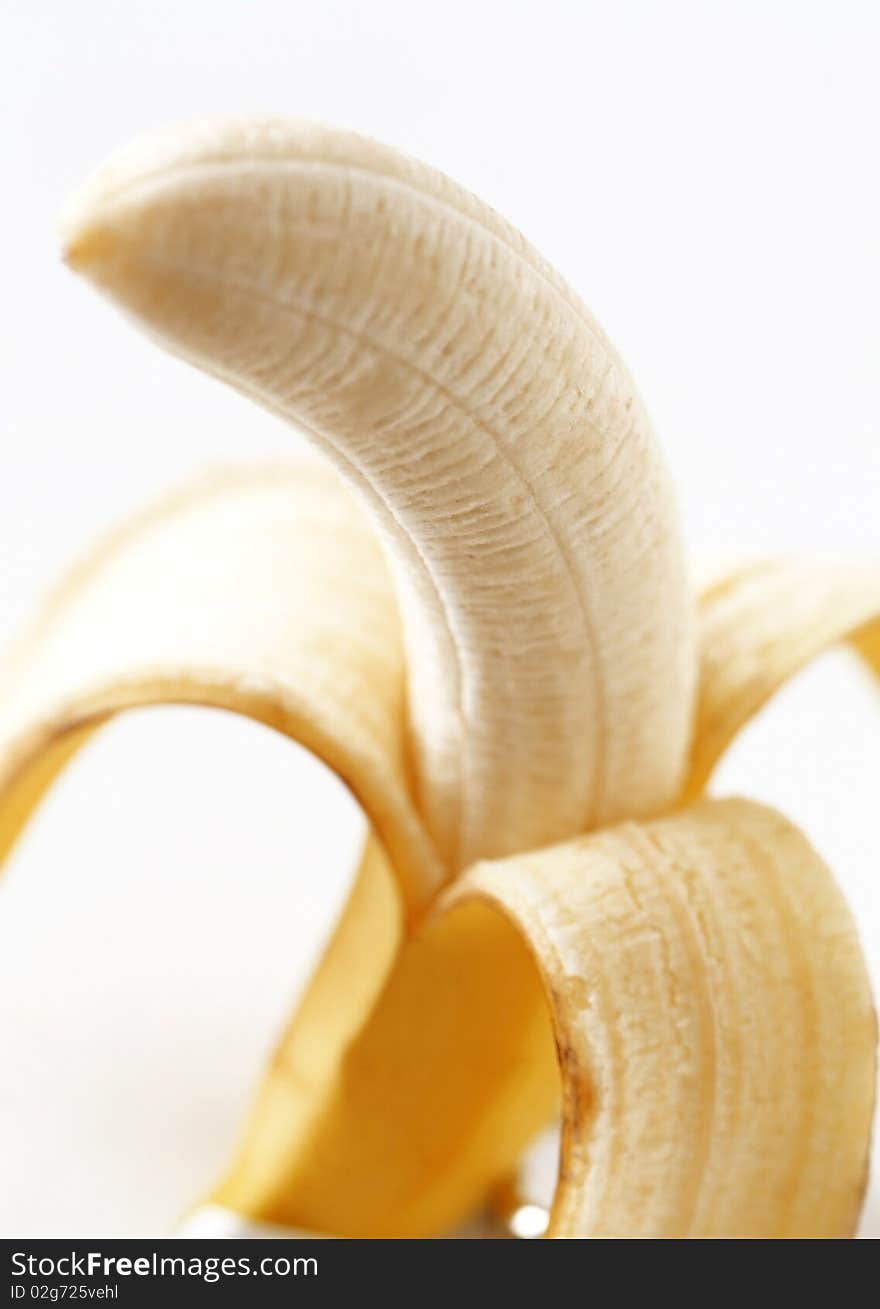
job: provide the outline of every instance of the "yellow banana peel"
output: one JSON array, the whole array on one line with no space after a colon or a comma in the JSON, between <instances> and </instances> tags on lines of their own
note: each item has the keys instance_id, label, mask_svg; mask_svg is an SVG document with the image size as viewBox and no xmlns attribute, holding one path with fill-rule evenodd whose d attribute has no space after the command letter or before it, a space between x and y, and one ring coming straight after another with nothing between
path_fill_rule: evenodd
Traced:
<instances>
[{"instance_id":1,"label":"yellow banana peel","mask_svg":"<svg viewBox=\"0 0 880 1309\"><path fill-rule=\"evenodd\" d=\"M264 1224L360 1237L440 1236L478 1210L517 1167L534 1136L558 1115L563 1129L549 1237L846 1237L855 1231L867 1167L874 1089L876 1022L856 929L829 870L787 819L751 801L706 799L703 793L722 751L783 682L831 644L848 643L880 673L880 569L772 561L740 566L694 595L662 453L627 370L581 302L511 227L447 178L370 141L321 127L266 120L200 124L140 140L87 183L65 216L66 258L172 351L245 392L307 433L326 461L303 458L210 478L141 515L75 570L0 668L0 851L6 851L67 761L105 719L134 705L187 702L242 713L291 737L329 764L360 801L371 828L360 868L333 938L263 1078L235 1156L211 1201Z\"/></svg>"}]
</instances>

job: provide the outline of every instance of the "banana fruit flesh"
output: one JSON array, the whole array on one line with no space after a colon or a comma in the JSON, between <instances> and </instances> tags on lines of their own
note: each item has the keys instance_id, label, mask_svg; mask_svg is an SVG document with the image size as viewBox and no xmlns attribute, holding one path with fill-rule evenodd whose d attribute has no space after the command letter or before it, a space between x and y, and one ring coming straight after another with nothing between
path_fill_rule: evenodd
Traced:
<instances>
[{"instance_id":1,"label":"banana fruit flesh","mask_svg":"<svg viewBox=\"0 0 880 1309\"><path fill-rule=\"evenodd\" d=\"M877 1027L855 925L827 867L787 819L750 801L703 797L721 752L782 683L827 646L845 641L880 675L880 571L773 561L740 566L696 595L689 580L667 475L643 407L619 358L564 282L492 211L439 174L362 138L321 128L266 120L193 126L141 140L96 174L73 201L65 219L66 257L170 350L237 387L306 432L328 461L297 460L210 478L146 512L76 568L0 669L0 855L7 850L67 761L105 719L133 705L183 701L241 712L290 736L331 766L362 803L371 831L340 922L260 1084L236 1154L208 1202L263 1226L363 1237L438 1237L474 1213L515 1170L530 1141L558 1114L563 1135L548 1237L842 1237L854 1233L868 1164Z\"/></svg>"},{"instance_id":2,"label":"banana fruit flesh","mask_svg":"<svg viewBox=\"0 0 880 1309\"><path fill-rule=\"evenodd\" d=\"M695 666L692 602L669 481L649 420L622 362L590 316L555 272L488 208L437 173L354 135L276 121L200 125L137 142L89 181L70 206L63 226L68 261L139 320L168 349L240 389L303 430L328 455L370 511L387 548L398 590L407 652L408 706L419 796L435 843L452 873L480 857L511 853L606 821L658 811L673 799L681 780L689 738Z\"/></svg>"}]
</instances>

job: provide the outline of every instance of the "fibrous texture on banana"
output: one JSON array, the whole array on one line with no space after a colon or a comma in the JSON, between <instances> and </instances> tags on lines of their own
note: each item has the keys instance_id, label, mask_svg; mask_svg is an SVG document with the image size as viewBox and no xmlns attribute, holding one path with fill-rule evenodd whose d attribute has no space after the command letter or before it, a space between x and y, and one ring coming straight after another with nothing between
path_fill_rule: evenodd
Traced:
<instances>
[{"instance_id":1,"label":"fibrous texture on banana","mask_svg":"<svg viewBox=\"0 0 880 1309\"><path fill-rule=\"evenodd\" d=\"M485 206L434 172L354 136L272 122L154 137L115 161L73 201L66 221L68 258L176 351L310 432L364 501L381 532L397 582L408 658L409 716L419 794L434 840L450 869L619 817L654 811L672 800L681 778L688 737L694 666L691 603L668 479L647 416L622 363L586 310L541 258Z\"/></svg>"},{"instance_id":2,"label":"fibrous texture on banana","mask_svg":"<svg viewBox=\"0 0 880 1309\"><path fill-rule=\"evenodd\" d=\"M134 704L185 701L242 712L291 736L323 759L357 795L371 826L360 869L331 943L277 1050L214 1202L263 1222L353 1236L439 1236L479 1208L556 1114L562 1123L558 1182L547 1229L550 1237L827 1237L853 1234L866 1173L874 1088L875 1017L856 930L829 870L787 819L751 802L702 795L722 750L785 679L829 645L846 641L880 672L880 571L775 563L746 565L693 594L666 470L645 410L619 357L565 283L490 209L435 172L353 135L278 121L201 125L142 140L100 171L72 202L65 219L66 257L165 346L289 420L326 456L210 479L147 513L98 549L67 581L0 670L0 843L7 849L63 764L103 719Z\"/></svg>"}]
</instances>

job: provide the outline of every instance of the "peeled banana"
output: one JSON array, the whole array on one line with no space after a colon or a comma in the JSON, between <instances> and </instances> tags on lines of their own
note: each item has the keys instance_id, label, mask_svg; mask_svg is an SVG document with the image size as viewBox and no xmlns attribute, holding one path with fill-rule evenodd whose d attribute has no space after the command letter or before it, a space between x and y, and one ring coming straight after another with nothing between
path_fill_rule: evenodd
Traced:
<instances>
[{"instance_id":1,"label":"peeled banana","mask_svg":"<svg viewBox=\"0 0 880 1309\"><path fill-rule=\"evenodd\" d=\"M692 603L669 481L651 426L624 366L589 314L554 272L498 216L445 178L355 135L273 121L198 125L141 140L97 173L71 202L64 220L66 258L172 351L225 380L307 432L358 494L382 535L397 587L407 652L408 714L418 792L429 829L450 873L481 857L508 853L616 818L654 812L670 802L680 784L687 752L696 656Z\"/></svg>"},{"instance_id":2,"label":"peeled banana","mask_svg":"<svg viewBox=\"0 0 880 1309\"><path fill-rule=\"evenodd\" d=\"M273 1228L365 1237L440 1236L475 1212L515 1172L531 1139L558 1115L563 1135L548 1237L836 1237L853 1235L866 1175L874 1092L875 1019L858 935L829 870L786 818L749 801L702 796L721 752L780 684L829 644L846 640L880 673L880 570L772 562L743 565L694 593L667 471L643 405L622 362L577 297L505 221L440 174L353 134L277 120L198 124L144 138L99 170L71 201L63 220L65 258L166 347L292 422L324 456L213 477L147 512L76 569L0 668L0 853L8 848L63 764L105 718L131 705L183 700L245 713L291 736L332 766L361 802L371 827L360 869L331 943L263 1078L235 1156L206 1204Z\"/></svg>"}]
</instances>

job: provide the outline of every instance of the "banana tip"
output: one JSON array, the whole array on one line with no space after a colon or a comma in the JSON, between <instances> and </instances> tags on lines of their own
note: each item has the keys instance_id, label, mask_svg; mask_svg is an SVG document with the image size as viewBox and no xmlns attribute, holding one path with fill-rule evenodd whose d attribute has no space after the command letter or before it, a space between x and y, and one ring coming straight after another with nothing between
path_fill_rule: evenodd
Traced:
<instances>
[{"instance_id":1,"label":"banana tip","mask_svg":"<svg viewBox=\"0 0 880 1309\"><path fill-rule=\"evenodd\" d=\"M97 262L106 260L111 253L112 247L112 240L110 232L91 226L62 224L60 232L61 248L61 257L64 263L75 271L83 271Z\"/></svg>"},{"instance_id":2,"label":"banana tip","mask_svg":"<svg viewBox=\"0 0 880 1309\"><path fill-rule=\"evenodd\" d=\"M75 271L82 272L100 262L106 261L113 253L114 241L114 223L110 221L105 207L95 195L92 187L87 186L79 189L69 196L62 208L56 224L63 262Z\"/></svg>"}]
</instances>

